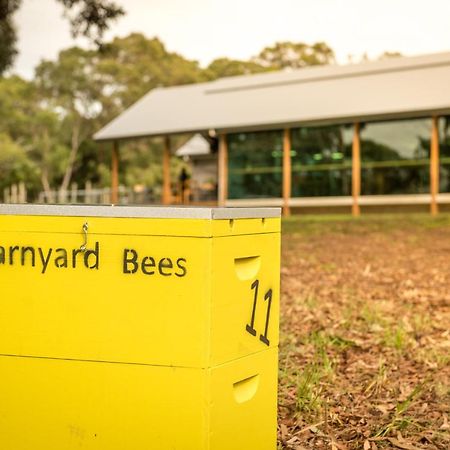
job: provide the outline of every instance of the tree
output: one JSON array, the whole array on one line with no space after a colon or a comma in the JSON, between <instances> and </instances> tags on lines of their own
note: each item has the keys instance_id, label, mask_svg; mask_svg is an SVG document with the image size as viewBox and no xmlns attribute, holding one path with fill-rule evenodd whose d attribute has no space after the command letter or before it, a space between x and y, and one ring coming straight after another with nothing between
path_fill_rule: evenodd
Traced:
<instances>
[{"instance_id":1,"label":"tree","mask_svg":"<svg viewBox=\"0 0 450 450\"><path fill-rule=\"evenodd\" d=\"M278 42L273 46L264 48L253 60L257 63L264 67L269 67L273 69L294 68L301 68L306 66L330 64L335 61L333 50L324 42L320 42L310 45L304 43L282 42Z\"/></svg>"},{"instance_id":2,"label":"tree","mask_svg":"<svg viewBox=\"0 0 450 450\"><path fill-rule=\"evenodd\" d=\"M62 143L71 150L65 159L63 175L59 189L64 192L68 190L71 181L79 150L84 141L89 138L94 131L93 123L102 111L99 86L95 78L95 72L96 52L75 47L60 52L57 61L42 61L36 69L35 83L41 97L41 101L46 105L48 110L52 111L59 116L60 128L62 135Z\"/></svg>"},{"instance_id":3,"label":"tree","mask_svg":"<svg viewBox=\"0 0 450 450\"><path fill-rule=\"evenodd\" d=\"M0 74L6 69L11 66L13 60L17 53L15 46L16 34L12 18L13 13L18 9L21 0L0 0Z\"/></svg>"},{"instance_id":4,"label":"tree","mask_svg":"<svg viewBox=\"0 0 450 450\"><path fill-rule=\"evenodd\" d=\"M33 82L26 81L16 76L0 79L0 133L3 137L0 143L0 159L4 163L0 165L2 183L8 183L25 180L25 176L17 180L19 174L26 174L27 187L34 191L42 188L48 193L52 185L60 176L63 160L62 155L67 152L62 143L58 114L46 109Z\"/></svg>"},{"instance_id":5,"label":"tree","mask_svg":"<svg viewBox=\"0 0 450 450\"><path fill-rule=\"evenodd\" d=\"M33 103L35 93L33 83L27 81L17 76L12 76L5 78L0 78L0 131L7 134L20 145L23 145L27 138L35 109Z\"/></svg>"},{"instance_id":6,"label":"tree","mask_svg":"<svg viewBox=\"0 0 450 450\"><path fill-rule=\"evenodd\" d=\"M108 120L132 104L149 91L157 87L177 85L206 81L207 77L196 61L191 61L174 52L169 52L158 38L150 39L139 33L133 33L123 38L116 38L110 43L104 46L103 50L98 55L98 61L96 77L103 87L104 109L104 119Z\"/></svg>"},{"instance_id":7,"label":"tree","mask_svg":"<svg viewBox=\"0 0 450 450\"><path fill-rule=\"evenodd\" d=\"M63 5L65 9L65 15L70 20L72 36L83 36L88 37L91 41L100 46L102 42L103 35L112 22L124 14L124 10L120 7L110 0L55 0ZM0 0L0 75L8 68L12 65L14 58L17 53L15 45L17 37L15 28L13 22L13 14L20 7L22 0Z\"/></svg>"},{"instance_id":8,"label":"tree","mask_svg":"<svg viewBox=\"0 0 450 450\"><path fill-rule=\"evenodd\" d=\"M207 77L212 80L219 78L233 76L252 74L266 72L274 69L271 67L264 66L254 61L248 61L234 60L226 58L219 58L212 61L205 70Z\"/></svg>"},{"instance_id":9,"label":"tree","mask_svg":"<svg viewBox=\"0 0 450 450\"><path fill-rule=\"evenodd\" d=\"M3 189L10 186L15 183L22 181L29 181L37 178L37 169L27 156L26 151L22 146L12 140L12 139L8 134L0 133L0 146L1 150L0 155L0 172L2 173L2 177L0 177L0 191L3 191Z\"/></svg>"}]
</instances>

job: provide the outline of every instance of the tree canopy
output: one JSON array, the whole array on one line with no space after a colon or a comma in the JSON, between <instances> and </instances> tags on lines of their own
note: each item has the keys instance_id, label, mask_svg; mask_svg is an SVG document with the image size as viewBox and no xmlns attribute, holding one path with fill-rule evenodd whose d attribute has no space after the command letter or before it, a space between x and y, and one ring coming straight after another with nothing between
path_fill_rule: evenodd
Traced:
<instances>
[{"instance_id":1,"label":"tree canopy","mask_svg":"<svg viewBox=\"0 0 450 450\"><path fill-rule=\"evenodd\" d=\"M254 60L262 66L273 69L294 68L301 68L307 66L330 64L335 62L334 52L326 43L320 42L310 45L301 42L297 43L293 42L277 42L275 45L264 48Z\"/></svg>"}]
</instances>

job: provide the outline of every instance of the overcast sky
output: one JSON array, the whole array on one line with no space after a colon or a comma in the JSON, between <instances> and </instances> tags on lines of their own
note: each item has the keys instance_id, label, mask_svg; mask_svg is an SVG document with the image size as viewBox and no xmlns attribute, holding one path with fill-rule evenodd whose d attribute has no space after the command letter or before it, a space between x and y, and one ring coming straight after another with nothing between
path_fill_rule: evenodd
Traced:
<instances>
[{"instance_id":1,"label":"overcast sky","mask_svg":"<svg viewBox=\"0 0 450 450\"><path fill-rule=\"evenodd\" d=\"M225 56L233 58L246 59L256 54L264 47L283 40L309 42L324 41L334 49L339 63L347 63L349 55L354 55L357 59L366 52L369 57L375 57L385 51L399 51L406 55L412 55L450 50L450 0L182 0L115 0L128 12L112 28L106 37L123 36L135 31L142 32L149 37L158 36L168 48L205 65L215 58ZM75 42L70 36L68 23L62 18L62 8L53 0L23 0L23 5L16 18L19 35L19 56L16 61L14 71L25 77L31 77L34 68L42 58L50 59L55 58L59 50L75 44L85 44L82 40Z\"/></svg>"}]
</instances>

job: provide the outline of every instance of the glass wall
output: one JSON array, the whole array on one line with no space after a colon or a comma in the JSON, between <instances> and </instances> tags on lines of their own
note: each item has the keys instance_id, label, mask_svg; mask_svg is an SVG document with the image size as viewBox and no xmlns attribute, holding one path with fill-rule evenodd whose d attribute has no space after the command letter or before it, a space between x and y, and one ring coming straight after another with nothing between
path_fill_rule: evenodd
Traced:
<instances>
[{"instance_id":1,"label":"glass wall","mask_svg":"<svg viewBox=\"0 0 450 450\"><path fill-rule=\"evenodd\" d=\"M430 191L430 152L431 118L419 119L397 120L361 124L360 134L361 150L361 195L426 194ZM352 152L353 124L310 127L301 127L291 129L292 197L350 196L352 187ZM282 198L283 130L228 134L228 199L265 198ZM439 118L440 158L440 192L450 192L450 116Z\"/></svg>"},{"instance_id":2,"label":"glass wall","mask_svg":"<svg viewBox=\"0 0 450 450\"><path fill-rule=\"evenodd\" d=\"M291 130L292 191L292 197L335 196L351 195L351 170L353 126L349 125L336 125L334 126L310 127L295 128Z\"/></svg>"},{"instance_id":3,"label":"glass wall","mask_svg":"<svg viewBox=\"0 0 450 450\"><path fill-rule=\"evenodd\" d=\"M228 199L282 197L282 160L283 154L282 145L283 131L265 131L247 133L229 134L227 138L228 144Z\"/></svg>"},{"instance_id":4,"label":"glass wall","mask_svg":"<svg viewBox=\"0 0 450 450\"><path fill-rule=\"evenodd\" d=\"M450 116L439 117L439 143L440 165L440 192L450 192Z\"/></svg>"},{"instance_id":5,"label":"glass wall","mask_svg":"<svg viewBox=\"0 0 450 450\"><path fill-rule=\"evenodd\" d=\"M429 192L429 159L431 124L431 119L414 119L410 120L402 120L361 124L360 138L361 142L361 165L362 169L361 190L362 195L416 194Z\"/></svg>"}]
</instances>

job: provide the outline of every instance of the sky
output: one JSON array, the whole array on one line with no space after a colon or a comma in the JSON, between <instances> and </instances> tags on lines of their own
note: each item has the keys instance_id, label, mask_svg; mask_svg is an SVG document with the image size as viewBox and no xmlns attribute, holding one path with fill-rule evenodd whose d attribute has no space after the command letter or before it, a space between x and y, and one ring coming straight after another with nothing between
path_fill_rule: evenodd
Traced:
<instances>
[{"instance_id":1,"label":"sky","mask_svg":"<svg viewBox=\"0 0 450 450\"><path fill-rule=\"evenodd\" d=\"M290 41L312 43L324 40L335 52L338 63L347 63L352 56L354 62L366 54L373 59L385 51L397 51L409 56L450 50L450 0L211 0L114 0L127 11L127 15L114 24L105 37L124 36L132 32L141 32L149 37L158 36L170 51L174 51L205 66L214 59L220 57L247 59L259 53L261 49L278 41ZM63 8L54 0L23 0L23 4L15 19L19 37L18 46L19 53L13 71L27 78L31 78L35 67L41 59L55 59L59 51L73 45L87 45L83 39L73 40L70 34L68 21L63 18Z\"/></svg>"}]
</instances>

